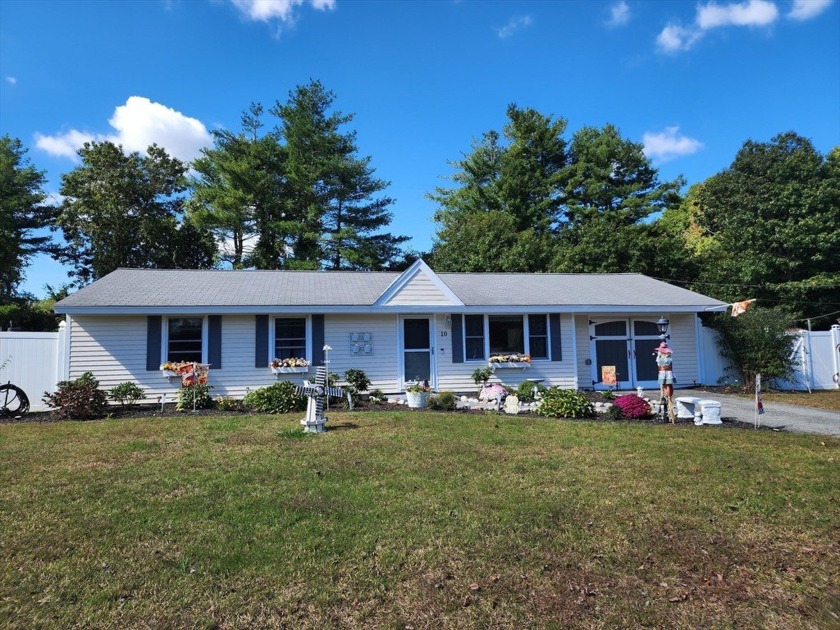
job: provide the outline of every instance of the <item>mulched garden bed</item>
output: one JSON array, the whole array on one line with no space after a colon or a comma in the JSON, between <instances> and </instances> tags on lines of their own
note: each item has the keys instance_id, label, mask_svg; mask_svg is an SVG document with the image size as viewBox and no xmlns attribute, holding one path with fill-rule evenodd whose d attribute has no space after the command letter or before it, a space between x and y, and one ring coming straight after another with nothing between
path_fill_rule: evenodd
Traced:
<instances>
[{"instance_id":1,"label":"mulched garden bed","mask_svg":"<svg viewBox=\"0 0 840 630\"><path fill-rule=\"evenodd\" d=\"M173 404L167 404L162 411L159 404L146 404L129 407L114 406L109 409L109 414L102 418L82 421L91 421L107 419L128 419L158 417L211 416L215 417L234 416L256 416L265 414L244 410L201 409L194 411L178 411ZM411 409L405 405L389 403L372 404L365 402L354 407L353 412L374 412L397 411L421 414L443 414L460 413L470 415L486 415L490 414L506 417L505 413L482 409L460 409L449 411L426 409ZM0 424L21 423L48 423L61 421L48 411L39 411L16 417L0 416ZM633 424L663 424L658 416L641 419L612 420L604 414L596 414L593 418L567 420L585 422L611 422ZM717 427L744 429L753 429L754 425L728 418L722 418L723 424ZM600 392L584 392L582 393L592 402L608 402ZM694 426L692 420L677 420L677 426ZM531 411L521 411L518 417L539 417ZM781 430L761 425L760 430ZM347 413L346 408L333 410Z\"/></svg>"}]
</instances>

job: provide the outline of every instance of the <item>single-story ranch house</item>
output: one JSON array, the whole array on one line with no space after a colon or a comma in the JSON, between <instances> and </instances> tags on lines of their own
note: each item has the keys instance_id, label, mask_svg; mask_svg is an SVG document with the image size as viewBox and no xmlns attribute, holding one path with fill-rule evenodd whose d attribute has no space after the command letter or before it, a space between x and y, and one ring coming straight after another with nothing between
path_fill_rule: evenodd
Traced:
<instances>
[{"instance_id":1,"label":"single-story ranch house","mask_svg":"<svg viewBox=\"0 0 840 630\"><path fill-rule=\"evenodd\" d=\"M216 395L243 396L247 390L269 385L279 378L300 381L307 377L307 368L284 368L276 375L269 366L271 359L305 358L312 365L323 365L327 346L330 370L341 375L350 368L363 369L375 387L387 393L402 392L407 381L428 380L433 389L463 392L476 390L470 375L495 355L530 355L530 362L495 363L492 381L515 385L525 379L542 379L544 384L570 388L603 388L601 366L615 366L620 388L658 388L653 349L660 343L656 320L665 315L670 321L670 344L674 352L674 370L680 385L687 386L699 381L700 312L723 302L637 274L436 273L420 259L404 272L163 270L119 269L55 304L55 311L67 315L69 375L73 379L90 370L105 389L129 380L144 388L148 399L176 390L180 382L166 377L160 367L165 362L192 361L210 364L209 379Z\"/></svg>"}]
</instances>

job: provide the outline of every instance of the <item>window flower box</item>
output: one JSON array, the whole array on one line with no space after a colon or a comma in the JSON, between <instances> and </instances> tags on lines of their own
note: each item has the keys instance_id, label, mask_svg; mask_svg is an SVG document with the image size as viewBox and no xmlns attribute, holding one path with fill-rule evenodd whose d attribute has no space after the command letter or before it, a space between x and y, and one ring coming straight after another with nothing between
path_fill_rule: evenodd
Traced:
<instances>
[{"instance_id":1,"label":"window flower box","mask_svg":"<svg viewBox=\"0 0 840 630\"><path fill-rule=\"evenodd\" d=\"M494 372L499 369L520 369L524 371L530 367L530 362L523 362L516 361L518 362L509 361L511 362L488 362L488 367Z\"/></svg>"},{"instance_id":2,"label":"window flower box","mask_svg":"<svg viewBox=\"0 0 840 630\"><path fill-rule=\"evenodd\" d=\"M270 367L272 373L276 375L285 374L293 374L308 373L310 368L306 367Z\"/></svg>"},{"instance_id":3,"label":"window flower box","mask_svg":"<svg viewBox=\"0 0 840 630\"><path fill-rule=\"evenodd\" d=\"M308 373L309 369L309 362L305 358L294 358L279 359L275 358L268 364L273 374L277 375L284 374L293 374Z\"/></svg>"},{"instance_id":4,"label":"window flower box","mask_svg":"<svg viewBox=\"0 0 840 630\"><path fill-rule=\"evenodd\" d=\"M498 369L522 369L523 371L530 366L531 356L526 354L515 353L513 354L506 354L494 355L489 358L488 367L494 372Z\"/></svg>"},{"instance_id":5,"label":"window flower box","mask_svg":"<svg viewBox=\"0 0 840 630\"><path fill-rule=\"evenodd\" d=\"M207 373L209 369L209 364L186 362L174 363L176 362L166 362L160 366L161 375L170 382L175 378L181 379L183 384L193 379L198 378L199 383L204 384L207 380Z\"/></svg>"}]
</instances>

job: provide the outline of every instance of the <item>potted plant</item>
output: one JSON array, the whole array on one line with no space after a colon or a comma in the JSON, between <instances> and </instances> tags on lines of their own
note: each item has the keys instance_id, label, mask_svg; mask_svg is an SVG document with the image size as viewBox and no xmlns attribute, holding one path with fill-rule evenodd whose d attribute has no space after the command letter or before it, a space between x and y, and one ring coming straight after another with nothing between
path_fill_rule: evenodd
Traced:
<instances>
[{"instance_id":1,"label":"potted plant","mask_svg":"<svg viewBox=\"0 0 840 630\"><path fill-rule=\"evenodd\" d=\"M407 403L409 408L425 408L428 396L431 390L427 381L417 381L410 384L406 389L406 393Z\"/></svg>"}]
</instances>

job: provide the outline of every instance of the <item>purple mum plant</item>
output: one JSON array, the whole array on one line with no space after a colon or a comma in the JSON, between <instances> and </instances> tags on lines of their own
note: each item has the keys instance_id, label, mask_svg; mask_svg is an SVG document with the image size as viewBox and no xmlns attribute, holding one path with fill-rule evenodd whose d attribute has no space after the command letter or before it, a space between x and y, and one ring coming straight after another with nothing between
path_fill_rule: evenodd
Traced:
<instances>
[{"instance_id":1,"label":"purple mum plant","mask_svg":"<svg viewBox=\"0 0 840 630\"><path fill-rule=\"evenodd\" d=\"M616 398L613 402L614 405L621 409L623 416L628 419L641 419L649 416L651 411L649 405L645 400L634 394L628 394Z\"/></svg>"}]
</instances>

